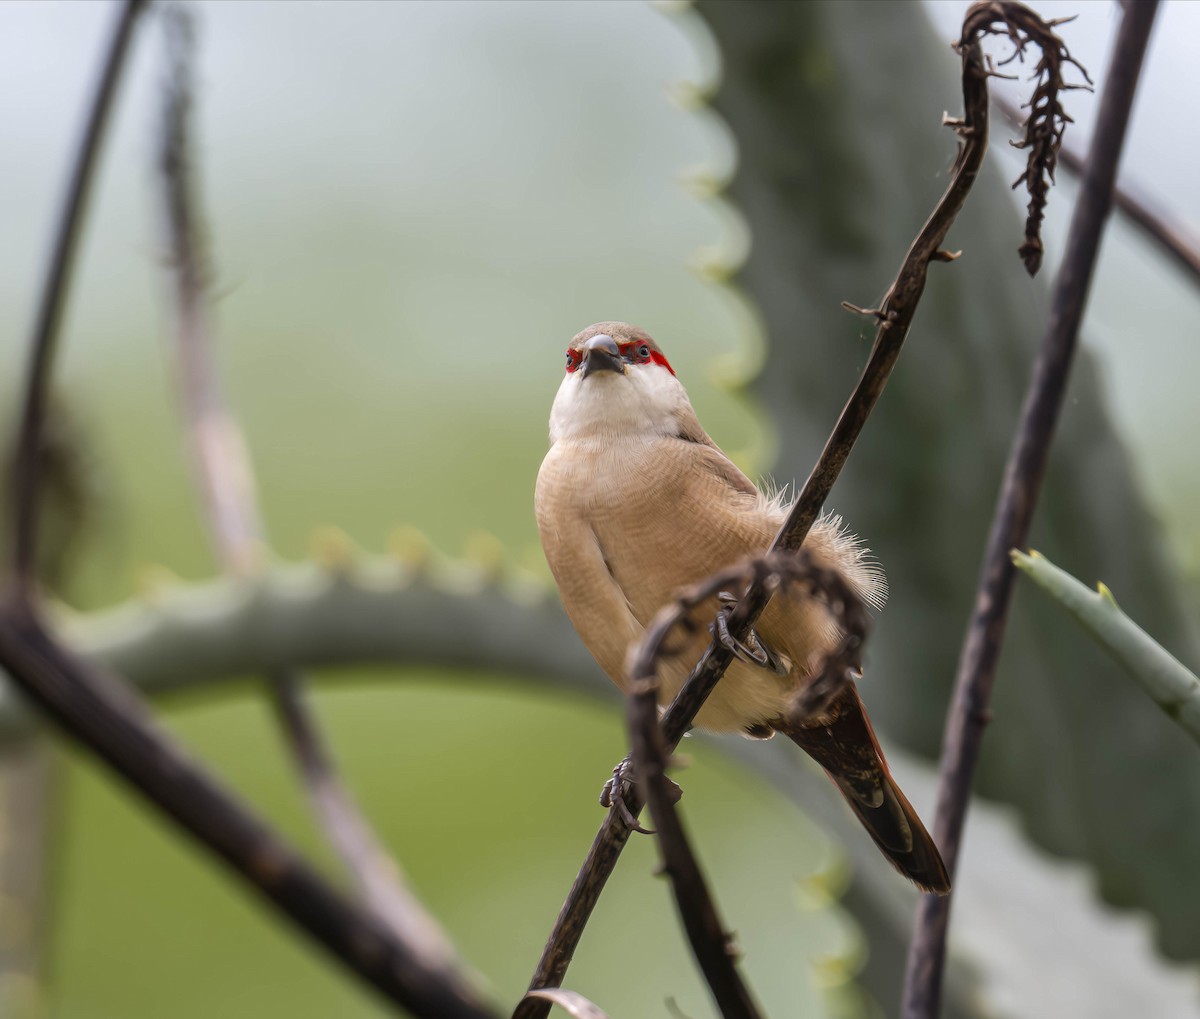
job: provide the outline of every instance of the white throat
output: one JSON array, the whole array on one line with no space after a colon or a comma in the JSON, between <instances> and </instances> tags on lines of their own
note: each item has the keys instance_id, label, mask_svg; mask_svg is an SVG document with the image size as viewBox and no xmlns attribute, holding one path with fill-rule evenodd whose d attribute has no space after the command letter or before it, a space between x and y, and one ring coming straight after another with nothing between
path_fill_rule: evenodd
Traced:
<instances>
[{"instance_id":1,"label":"white throat","mask_svg":"<svg viewBox=\"0 0 1200 1019\"><path fill-rule=\"evenodd\" d=\"M681 416L690 410L690 402L682 385L670 371L657 364L629 365L623 375L605 371L595 373L584 379L581 371L566 374L559 388L551 410L549 426L551 444L566 439L598 439L607 441L624 436L652 436L675 435L679 433Z\"/></svg>"}]
</instances>

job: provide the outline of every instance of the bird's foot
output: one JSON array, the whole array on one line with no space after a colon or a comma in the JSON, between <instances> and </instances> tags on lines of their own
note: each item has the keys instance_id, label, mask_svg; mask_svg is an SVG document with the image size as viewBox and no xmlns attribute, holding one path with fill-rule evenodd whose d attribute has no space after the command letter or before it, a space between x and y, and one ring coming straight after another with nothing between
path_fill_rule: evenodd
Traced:
<instances>
[{"instance_id":1,"label":"bird's foot","mask_svg":"<svg viewBox=\"0 0 1200 1019\"><path fill-rule=\"evenodd\" d=\"M613 776L604 785L600 798L600 804L607 809L615 806L623 821L631 830L644 834L654 834L653 830L643 827L630 809L626 797L634 784L632 761L627 756L613 770ZM674 802L678 802L682 797L682 789L670 779L666 779Z\"/></svg>"},{"instance_id":2,"label":"bird's foot","mask_svg":"<svg viewBox=\"0 0 1200 1019\"><path fill-rule=\"evenodd\" d=\"M791 668L785 658L776 652L754 629L750 630L745 642L740 641L733 636L728 626L728 621L737 604L737 598L729 592L723 591L717 594L722 606L710 628L717 641L737 658L746 663L769 669L779 675L787 675Z\"/></svg>"}]
</instances>

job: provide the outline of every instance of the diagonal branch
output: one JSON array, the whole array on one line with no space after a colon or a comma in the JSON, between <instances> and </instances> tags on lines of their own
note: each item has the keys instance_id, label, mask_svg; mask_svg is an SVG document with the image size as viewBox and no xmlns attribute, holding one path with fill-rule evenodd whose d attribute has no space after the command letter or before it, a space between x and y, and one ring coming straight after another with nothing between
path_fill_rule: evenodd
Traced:
<instances>
[{"instance_id":1,"label":"diagonal branch","mask_svg":"<svg viewBox=\"0 0 1200 1019\"><path fill-rule=\"evenodd\" d=\"M356 908L330 887L292 848L195 765L153 723L132 690L64 650L45 628L35 609L17 596L0 601L0 664L35 703L73 738L93 752L166 815L348 969L394 1003L425 1019L488 1019L494 1015L464 983L450 980L443 970L430 967L421 956L372 915Z\"/></svg>"},{"instance_id":2,"label":"diagonal branch","mask_svg":"<svg viewBox=\"0 0 1200 1019\"><path fill-rule=\"evenodd\" d=\"M197 183L193 168L191 135L193 99L194 26L186 8L176 3L164 12L168 65L163 104L160 153L162 218L169 253L179 389L196 486L207 515L212 543L226 573L243 576L258 573L264 564L264 528L257 500L253 468L242 430L224 400L215 361L215 338L208 291L212 269L202 232ZM390 857L340 779L317 720L304 698L304 678L292 669L269 673L269 688L285 739L300 769L310 804L325 834L358 885L362 901L432 964L455 971L460 965L448 938L404 883L399 867Z\"/></svg>"},{"instance_id":3,"label":"diagonal branch","mask_svg":"<svg viewBox=\"0 0 1200 1019\"><path fill-rule=\"evenodd\" d=\"M1110 210L1115 179L1136 86L1157 7L1157 0L1131 0L1124 8L1080 194L1071 223L1064 260L1055 287L1053 307L1018 424L990 532L975 606L960 657L953 701L947 719L934 833L951 876L955 870L973 775L978 760L996 666L1004 636L1015 576L1009 550L1025 546L1064 392L1105 221ZM938 1011L951 897L924 896L919 906L907 964L903 1008L904 1019L932 1019Z\"/></svg>"},{"instance_id":4,"label":"diagonal branch","mask_svg":"<svg viewBox=\"0 0 1200 1019\"><path fill-rule=\"evenodd\" d=\"M1180 224L1179 216L1163 214L1143 192L1127 182L1114 185L1113 206L1158 246L1182 269L1190 276L1195 284L1200 284L1200 238ZM1058 163L1077 177L1082 177L1086 168L1086 157L1071 146L1063 144L1058 153ZM993 103L1011 123L1018 126L1024 123L1025 117L1017 107L1004 98L994 97Z\"/></svg>"},{"instance_id":5,"label":"diagonal branch","mask_svg":"<svg viewBox=\"0 0 1200 1019\"><path fill-rule=\"evenodd\" d=\"M770 549L799 549L822 507L894 367L926 283L929 263L957 257L941 248L976 179L986 151L988 124L987 70L978 38L962 44L964 118L948 122L958 134L960 146L950 183L908 251L880 309L856 309L877 318L879 325L869 360L818 459ZM631 833L626 816L636 817L643 804L635 788L624 797L625 810L615 804L605 820L564 903L532 979L530 989L560 986L593 909ZM676 747L706 699L732 661L732 653L714 642L707 650L660 721L668 753ZM765 584L754 583L745 591L728 623L734 638L744 641L771 596ZM545 1019L549 1007L523 1000L514 1013L514 1019Z\"/></svg>"},{"instance_id":6,"label":"diagonal branch","mask_svg":"<svg viewBox=\"0 0 1200 1019\"><path fill-rule=\"evenodd\" d=\"M23 591L31 591L34 585L40 483L38 469L50 376L62 314L94 168L138 16L145 7L145 0L125 0L118 16L87 116L53 239L51 255L29 344L30 358L27 387L19 425L12 483L11 556L13 580Z\"/></svg>"}]
</instances>

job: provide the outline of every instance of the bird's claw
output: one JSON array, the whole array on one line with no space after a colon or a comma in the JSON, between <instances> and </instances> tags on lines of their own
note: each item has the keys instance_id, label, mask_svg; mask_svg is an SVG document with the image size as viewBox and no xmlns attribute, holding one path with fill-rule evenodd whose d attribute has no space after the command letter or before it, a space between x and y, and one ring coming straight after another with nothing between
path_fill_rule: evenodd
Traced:
<instances>
[{"instance_id":1,"label":"bird's claw","mask_svg":"<svg viewBox=\"0 0 1200 1019\"><path fill-rule=\"evenodd\" d=\"M641 825L637 818L630 809L626 800L626 793L633 788L632 761L627 757L614 768L612 777L604 785L600 798L600 804L606 808L615 808L626 826L631 830L642 834L653 835L654 831ZM678 802L682 797L682 791L678 784L666 778L674 802Z\"/></svg>"},{"instance_id":2,"label":"bird's claw","mask_svg":"<svg viewBox=\"0 0 1200 1019\"><path fill-rule=\"evenodd\" d=\"M779 675L787 675L790 669L782 657L752 628L744 643L733 636L728 626L728 620L737 602L737 598L729 592L721 591L717 596L724 606L718 613L710 629L717 641L737 658L745 663L769 669Z\"/></svg>"}]
</instances>

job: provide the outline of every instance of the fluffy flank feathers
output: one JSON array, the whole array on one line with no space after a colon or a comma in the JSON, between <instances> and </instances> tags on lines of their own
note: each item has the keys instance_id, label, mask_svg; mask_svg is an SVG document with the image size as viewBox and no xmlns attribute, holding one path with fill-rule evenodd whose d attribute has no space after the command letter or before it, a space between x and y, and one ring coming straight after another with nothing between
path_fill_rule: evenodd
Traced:
<instances>
[{"instance_id":1,"label":"fluffy flank feathers","mask_svg":"<svg viewBox=\"0 0 1200 1019\"><path fill-rule=\"evenodd\" d=\"M872 609L881 610L887 598L887 583L884 570L860 537L847 526L840 515L832 512L824 512L813 525L813 535L820 534L822 539L819 543L850 581L856 592ZM773 479L766 478L760 482L756 510L781 525L795 499L791 484L778 485Z\"/></svg>"},{"instance_id":2,"label":"fluffy flank feathers","mask_svg":"<svg viewBox=\"0 0 1200 1019\"><path fill-rule=\"evenodd\" d=\"M866 546L863 540L846 525L839 514L828 512L821 515L814 525L814 530L821 528L828 532L831 542L836 549L843 569L856 591L870 607L879 610L884 606L888 592L886 576L883 567Z\"/></svg>"}]
</instances>

